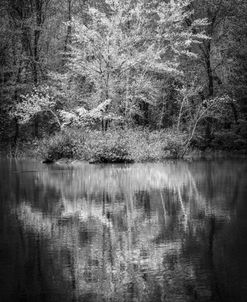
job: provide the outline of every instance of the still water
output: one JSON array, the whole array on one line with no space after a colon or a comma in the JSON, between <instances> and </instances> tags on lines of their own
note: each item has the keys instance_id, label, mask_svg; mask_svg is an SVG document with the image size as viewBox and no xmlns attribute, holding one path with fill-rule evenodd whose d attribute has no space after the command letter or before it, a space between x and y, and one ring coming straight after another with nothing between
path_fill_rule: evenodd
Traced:
<instances>
[{"instance_id":1,"label":"still water","mask_svg":"<svg viewBox=\"0 0 247 302\"><path fill-rule=\"evenodd\" d=\"M200 301L247 301L247 163L243 161L170 162L153 164L115 165L90 165L86 163L79 163L72 166L66 165L46 165L33 161L0 160L0 302L30 301L49 301L53 302L74 301L92 302L111 301L169 301L173 302Z\"/></svg>"}]
</instances>

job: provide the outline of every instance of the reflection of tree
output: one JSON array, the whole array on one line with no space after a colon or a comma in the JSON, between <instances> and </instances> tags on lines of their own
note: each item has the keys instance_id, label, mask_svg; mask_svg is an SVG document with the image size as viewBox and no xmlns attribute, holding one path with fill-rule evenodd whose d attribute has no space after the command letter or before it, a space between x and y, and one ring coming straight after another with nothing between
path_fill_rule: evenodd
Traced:
<instances>
[{"instance_id":1,"label":"reflection of tree","mask_svg":"<svg viewBox=\"0 0 247 302\"><path fill-rule=\"evenodd\" d=\"M200 295L206 297L210 302L212 286L207 280L198 280L198 268L203 265L198 255L204 250L205 262L214 259L213 252L218 220L223 221L231 219L226 202L223 206L221 186L218 195L215 190L209 201L203 191L202 183L206 180L201 175L195 177L199 172L185 162L176 164L162 164L123 166L93 166L85 165L81 168L73 168L59 171L52 166L47 173L37 173L37 182L43 189L52 188L59 192L60 199L56 203L56 207L50 207L51 211L45 214L42 207L34 207L27 203L21 203L16 210L17 216L26 232L33 232L46 239L49 253L56 255L55 264L62 269L63 277L70 282L74 300L95 294L94 301L106 299L114 301L131 301L138 297L139 301L180 301L194 301ZM211 185L219 182L220 174L215 180L211 174ZM193 263L192 258L198 261ZM209 273L206 279L211 277Z\"/></svg>"},{"instance_id":2,"label":"reflection of tree","mask_svg":"<svg viewBox=\"0 0 247 302\"><path fill-rule=\"evenodd\" d=\"M136 290L141 295L148 296L154 285L163 288L163 280L164 276L157 274L163 265L162 263L164 255L178 253L181 248L181 243L177 242L168 242L161 245L156 249L153 248L153 241L159 232L159 226L156 215L149 219L143 218L142 210L116 209L116 215L123 215L125 211L124 223L127 228L127 232L121 226L117 224L117 220L110 223L104 215L100 215L100 210L98 206L94 204L89 204L83 200L74 207L74 215L71 214L71 206L68 202L64 201L65 208L58 220L54 218L45 217L41 212L33 210L28 204L22 204L17 213L18 217L23 223L24 228L47 237L49 240L49 249L59 251L63 254L67 250L67 265L64 270L64 274L71 282L72 288L79 292L90 293L95 291L100 295L120 301L124 299L126 292L130 294L136 294ZM172 272L170 271L170 278L172 278ZM59 262L63 263L61 257ZM67 208L66 203L70 205Z\"/></svg>"}]
</instances>

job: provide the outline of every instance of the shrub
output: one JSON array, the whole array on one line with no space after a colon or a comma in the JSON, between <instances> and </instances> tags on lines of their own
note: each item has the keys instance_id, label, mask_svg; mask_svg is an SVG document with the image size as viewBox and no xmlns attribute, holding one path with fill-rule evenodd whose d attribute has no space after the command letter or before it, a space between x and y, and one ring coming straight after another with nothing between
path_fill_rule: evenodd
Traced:
<instances>
[{"instance_id":1,"label":"shrub","mask_svg":"<svg viewBox=\"0 0 247 302\"><path fill-rule=\"evenodd\" d=\"M62 158L72 158L84 160L88 160L92 162L107 163L138 162L163 160L161 159L178 157L182 153L185 140L185 136L182 134L173 133L172 131L156 131L150 132L149 130L141 129L120 129L108 130L107 132L87 130L66 130L55 135L47 139L42 140L39 146L39 154L48 161L55 161Z\"/></svg>"},{"instance_id":2,"label":"shrub","mask_svg":"<svg viewBox=\"0 0 247 302\"><path fill-rule=\"evenodd\" d=\"M207 139L201 135L198 134L194 136L190 143L190 146L194 149L202 151L204 151L208 148L210 147L210 143L208 139Z\"/></svg>"},{"instance_id":3,"label":"shrub","mask_svg":"<svg viewBox=\"0 0 247 302\"><path fill-rule=\"evenodd\" d=\"M172 132L174 131L168 131L170 132L165 132L163 133L163 137L164 151L166 151L170 154L166 157L178 158L181 156L182 156L184 150L186 139L186 135L182 133Z\"/></svg>"},{"instance_id":4,"label":"shrub","mask_svg":"<svg viewBox=\"0 0 247 302\"><path fill-rule=\"evenodd\" d=\"M86 158L96 162L129 162L134 161L136 162L153 161L161 160L170 157L178 157L181 151L182 152L185 139L184 135L175 135L171 132L165 132L155 131L151 132L148 130L136 128L138 129L125 129L127 130L119 129L114 131L110 130L103 134L99 131L89 132L87 136L84 151L87 155Z\"/></svg>"},{"instance_id":5,"label":"shrub","mask_svg":"<svg viewBox=\"0 0 247 302\"><path fill-rule=\"evenodd\" d=\"M125 135L127 136L128 146L129 152L131 156L134 160L138 162L149 161L160 160L163 158L164 154L163 147L161 139L160 132L156 131L155 132L151 132L147 130L139 129L134 129L136 130L131 130L127 131Z\"/></svg>"},{"instance_id":6,"label":"shrub","mask_svg":"<svg viewBox=\"0 0 247 302\"><path fill-rule=\"evenodd\" d=\"M80 135L78 131L67 130L58 133L48 138L43 139L39 145L38 149L38 153L45 159L49 161L54 161L58 160L62 158L69 158L67 159L76 158L80 158L83 153L84 137Z\"/></svg>"},{"instance_id":7,"label":"shrub","mask_svg":"<svg viewBox=\"0 0 247 302\"><path fill-rule=\"evenodd\" d=\"M126 138L122 132L112 131L107 132L103 133L99 131L95 131L87 136L87 141L86 146L84 150L90 160L94 162L109 163L124 162L128 162L132 161L128 149L128 144Z\"/></svg>"},{"instance_id":8,"label":"shrub","mask_svg":"<svg viewBox=\"0 0 247 302\"><path fill-rule=\"evenodd\" d=\"M239 124L238 128L239 128L238 130L240 135L244 138L247 139L247 121L242 119L240 121L239 119Z\"/></svg>"},{"instance_id":9,"label":"shrub","mask_svg":"<svg viewBox=\"0 0 247 302\"><path fill-rule=\"evenodd\" d=\"M211 147L214 149L219 150L231 150L242 149L246 148L246 141L240 136L233 132L226 131L222 131L220 132L216 132L214 136L214 138L211 143Z\"/></svg>"}]
</instances>

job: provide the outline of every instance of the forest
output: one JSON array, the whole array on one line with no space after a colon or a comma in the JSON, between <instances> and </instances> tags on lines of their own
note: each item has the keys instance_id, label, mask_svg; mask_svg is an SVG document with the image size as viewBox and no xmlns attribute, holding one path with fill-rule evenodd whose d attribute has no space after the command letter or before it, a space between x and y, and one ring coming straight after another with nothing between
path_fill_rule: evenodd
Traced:
<instances>
[{"instance_id":1,"label":"forest","mask_svg":"<svg viewBox=\"0 0 247 302\"><path fill-rule=\"evenodd\" d=\"M12 157L25 156L39 156L47 161L54 161L62 158L88 160L94 162L124 162L161 160L167 158L181 158L189 154L211 152L246 153L247 146L247 2L242 0L37 0L0 0L0 151Z\"/></svg>"}]
</instances>

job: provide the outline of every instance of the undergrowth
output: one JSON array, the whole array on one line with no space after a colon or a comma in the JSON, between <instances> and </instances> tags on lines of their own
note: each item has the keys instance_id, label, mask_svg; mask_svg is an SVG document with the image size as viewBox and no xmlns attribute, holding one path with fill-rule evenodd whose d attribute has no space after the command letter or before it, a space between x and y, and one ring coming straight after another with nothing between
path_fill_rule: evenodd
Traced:
<instances>
[{"instance_id":1,"label":"undergrowth","mask_svg":"<svg viewBox=\"0 0 247 302\"><path fill-rule=\"evenodd\" d=\"M103 163L112 162L132 162L155 161L170 157L178 157L183 146L185 138L183 134L174 136L171 132L152 132L140 129L130 129L132 130L120 129L111 130L104 132L100 131L78 130L68 130L58 133L51 137L43 139L39 144L38 152L45 160L54 161L62 158L86 160Z\"/></svg>"},{"instance_id":2,"label":"undergrowth","mask_svg":"<svg viewBox=\"0 0 247 302\"><path fill-rule=\"evenodd\" d=\"M66 158L71 159L86 160L92 162L105 163L136 162L159 161L169 158L180 158L184 153L187 135L183 133L175 132L169 129L161 131L150 131L146 129L120 129L111 129L105 132L97 130L79 129L68 129L58 132L52 136L46 137L41 140L35 140L26 144L19 143L14 147L6 147L8 156L18 158L27 156L32 157L41 158L47 162L51 162ZM223 150L228 152L246 150L247 148L246 139L238 134L221 132L217 132L211 141L207 142L203 137L197 136L192 140L187 155L192 153L197 150L202 152Z\"/></svg>"}]
</instances>

